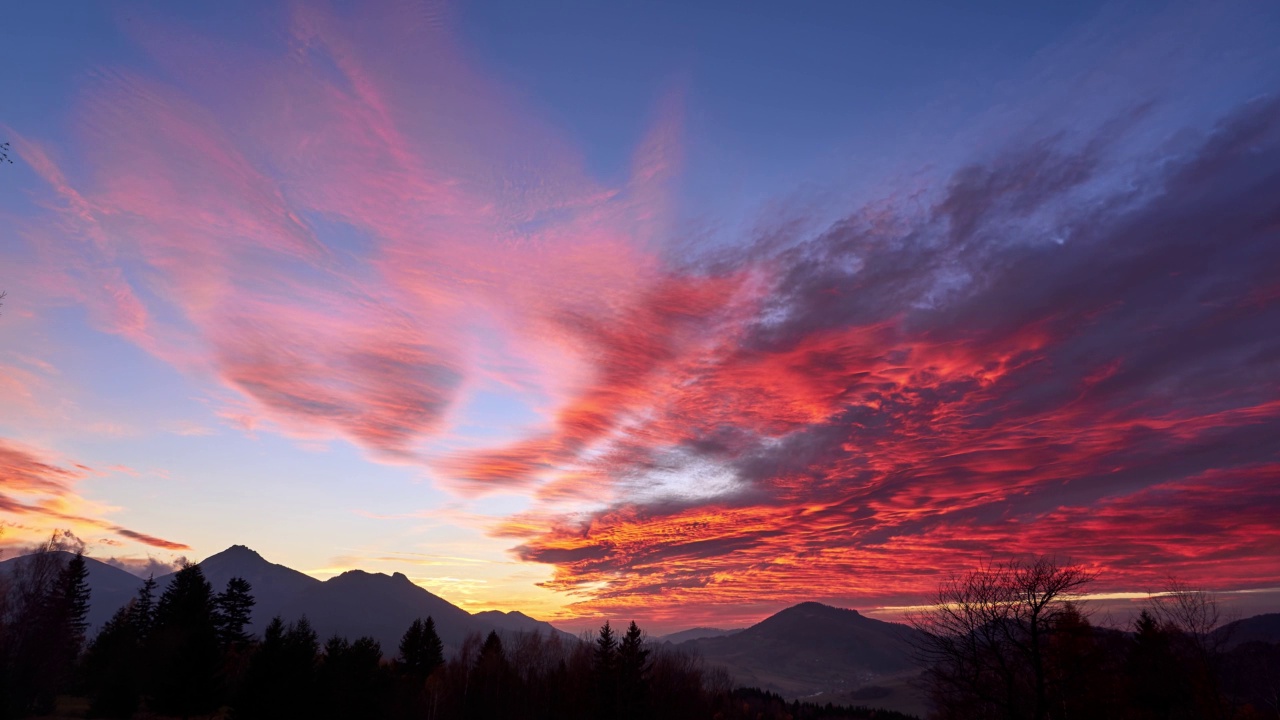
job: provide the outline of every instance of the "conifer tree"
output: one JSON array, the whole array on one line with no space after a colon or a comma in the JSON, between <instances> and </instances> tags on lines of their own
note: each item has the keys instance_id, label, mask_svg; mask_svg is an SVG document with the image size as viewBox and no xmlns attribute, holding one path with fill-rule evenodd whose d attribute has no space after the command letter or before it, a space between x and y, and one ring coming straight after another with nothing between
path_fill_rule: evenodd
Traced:
<instances>
[{"instance_id":1,"label":"conifer tree","mask_svg":"<svg viewBox=\"0 0 1280 720\"><path fill-rule=\"evenodd\" d=\"M593 667L595 679L595 693L599 714L603 717L613 717L616 713L618 694L618 641L610 624L607 620L601 628L595 643L593 659Z\"/></svg>"},{"instance_id":2,"label":"conifer tree","mask_svg":"<svg viewBox=\"0 0 1280 720\"><path fill-rule=\"evenodd\" d=\"M248 642L249 637L244 628L251 622L253 607L255 603L251 585L247 580L239 577L233 577L228 582L225 590L217 595L216 602L219 640L224 648Z\"/></svg>"},{"instance_id":3,"label":"conifer tree","mask_svg":"<svg viewBox=\"0 0 1280 720\"><path fill-rule=\"evenodd\" d=\"M131 718L139 706L138 667L140 660L140 639L136 618L137 599L131 601L118 610L102 628L86 650L84 665L86 680L90 696L90 717Z\"/></svg>"},{"instance_id":4,"label":"conifer tree","mask_svg":"<svg viewBox=\"0 0 1280 720\"><path fill-rule=\"evenodd\" d=\"M263 638L251 660L243 692L237 703L237 709L243 718L310 717L314 710L319 644L317 636L306 617L286 626L278 615L265 628Z\"/></svg>"},{"instance_id":5,"label":"conifer tree","mask_svg":"<svg viewBox=\"0 0 1280 720\"><path fill-rule=\"evenodd\" d=\"M60 574L55 595L55 599L65 635L64 640L68 645L63 649L69 654L68 662L74 662L84 645L88 622L87 618L90 602L90 588L87 581L88 572L85 560L81 553L76 553L67 564Z\"/></svg>"},{"instance_id":6,"label":"conifer tree","mask_svg":"<svg viewBox=\"0 0 1280 720\"><path fill-rule=\"evenodd\" d=\"M631 717L644 716L643 708L646 692L646 675L649 669L648 662L649 650L644 647L643 633L633 620L618 647L617 657L618 671L618 692L623 716Z\"/></svg>"},{"instance_id":7,"label":"conifer tree","mask_svg":"<svg viewBox=\"0 0 1280 720\"><path fill-rule=\"evenodd\" d=\"M416 618L402 638L399 647L399 665L404 672L423 681L437 668L443 664L443 645L436 631L433 618L428 616L425 621Z\"/></svg>"},{"instance_id":8,"label":"conifer tree","mask_svg":"<svg viewBox=\"0 0 1280 720\"><path fill-rule=\"evenodd\" d=\"M425 676L430 676L436 669L444 664L443 645L437 632L433 618L429 615L423 624L422 645L422 665Z\"/></svg>"},{"instance_id":9,"label":"conifer tree","mask_svg":"<svg viewBox=\"0 0 1280 720\"><path fill-rule=\"evenodd\" d=\"M466 696L467 716L478 718L494 718L510 716L514 678L500 638L496 631L490 631L482 645L470 673L468 684L470 688Z\"/></svg>"},{"instance_id":10,"label":"conifer tree","mask_svg":"<svg viewBox=\"0 0 1280 720\"><path fill-rule=\"evenodd\" d=\"M48 675L41 683L53 689L63 689L70 683L72 671L84 646L90 595L90 590L87 581L87 568L83 555L78 552L61 568L45 599L42 622L44 639L51 664L43 669Z\"/></svg>"},{"instance_id":11,"label":"conifer tree","mask_svg":"<svg viewBox=\"0 0 1280 720\"><path fill-rule=\"evenodd\" d=\"M600 630L596 643L594 655L595 667L602 672L612 672L616 665L618 643L609 621L606 621Z\"/></svg>"},{"instance_id":12,"label":"conifer tree","mask_svg":"<svg viewBox=\"0 0 1280 720\"><path fill-rule=\"evenodd\" d=\"M422 662L423 622L419 619L415 619L402 637L399 646L399 655L398 660L402 669L409 674L415 675L419 673Z\"/></svg>"},{"instance_id":13,"label":"conifer tree","mask_svg":"<svg viewBox=\"0 0 1280 720\"><path fill-rule=\"evenodd\" d=\"M138 592L136 598L132 604L130 619L133 624L139 640L145 640L152 628L154 622L155 606L155 592L157 585L154 575L148 577Z\"/></svg>"},{"instance_id":14,"label":"conifer tree","mask_svg":"<svg viewBox=\"0 0 1280 720\"><path fill-rule=\"evenodd\" d=\"M157 709L183 715L205 712L216 705L214 677L220 658L217 629L215 599L212 587L198 565L188 564L178 571L156 604L153 626L148 638L147 648L151 666L149 686Z\"/></svg>"}]
</instances>

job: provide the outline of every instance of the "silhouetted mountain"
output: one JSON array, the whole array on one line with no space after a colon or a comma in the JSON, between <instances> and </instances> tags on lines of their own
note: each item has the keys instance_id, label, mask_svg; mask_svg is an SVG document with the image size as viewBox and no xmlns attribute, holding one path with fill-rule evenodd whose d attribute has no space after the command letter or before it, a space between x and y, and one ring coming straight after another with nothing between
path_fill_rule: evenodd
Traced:
<instances>
[{"instance_id":1,"label":"silhouetted mountain","mask_svg":"<svg viewBox=\"0 0 1280 720\"><path fill-rule=\"evenodd\" d=\"M659 642L668 642L674 644L679 644L691 640L727 636L741 631L741 629L723 629L704 627L696 627L660 636L655 639Z\"/></svg>"},{"instance_id":2,"label":"silhouetted mountain","mask_svg":"<svg viewBox=\"0 0 1280 720\"><path fill-rule=\"evenodd\" d=\"M1249 642L1259 641L1270 643L1280 643L1280 613L1271 613L1254 616L1229 623L1214 631L1214 635L1223 641L1227 649Z\"/></svg>"},{"instance_id":3,"label":"silhouetted mountain","mask_svg":"<svg viewBox=\"0 0 1280 720\"><path fill-rule=\"evenodd\" d=\"M808 602L785 609L753 626L731 635L690 640L679 647L699 651L709 662L722 665L743 685L759 687L793 697L825 692L844 692L870 685L883 685L897 677L917 672L912 652L912 642L918 631L906 625L881 621L866 617L854 610L840 609L814 602Z\"/></svg>"},{"instance_id":4,"label":"silhouetted mountain","mask_svg":"<svg viewBox=\"0 0 1280 720\"><path fill-rule=\"evenodd\" d=\"M538 632L545 636L558 635L563 639L576 639L576 636L556 628L547 622L537 620L518 611L501 612L496 610L476 612L472 616L477 625L482 626L485 630L492 629L501 632L529 633Z\"/></svg>"},{"instance_id":5,"label":"silhouetted mountain","mask_svg":"<svg viewBox=\"0 0 1280 720\"><path fill-rule=\"evenodd\" d=\"M284 614L286 610L299 594L305 590L319 585L321 581L283 565L269 562L256 552L242 545L235 545L198 563L207 580L212 584L215 592L222 592L231 578L240 577L251 583L255 604L251 622L247 630L251 633L259 633L275 615ZM157 579L159 592L163 591L173 576L169 575Z\"/></svg>"},{"instance_id":6,"label":"silhouetted mountain","mask_svg":"<svg viewBox=\"0 0 1280 720\"><path fill-rule=\"evenodd\" d=\"M86 556L87 582L90 588L90 606L87 616L90 637L118 610L135 596L144 581L123 570ZM6 575L30 562L33 556L25 555L0 562L0 575ZM64 564L74 556L69 552L60 551L53 553Z\"/></svg>"},{"instance_id":7,"label":"silhouetted mountain","mask_svg":"<svg viewBox=\"0 0 1280 720\"><path fill-rule=\"evenodd\" d=\"M469 632L479 632L481 627L470 614L413 583L401 572L391 575L352 570L306 588L289 602L281 613L286 621L295 620L305 615L319 634L321 641L335 633L351 639L367 635L380 641L385 657L396 656L399 641L414 620L431 616L441 639L446 646L458 647Z\"/></svg>"}]
</instances>

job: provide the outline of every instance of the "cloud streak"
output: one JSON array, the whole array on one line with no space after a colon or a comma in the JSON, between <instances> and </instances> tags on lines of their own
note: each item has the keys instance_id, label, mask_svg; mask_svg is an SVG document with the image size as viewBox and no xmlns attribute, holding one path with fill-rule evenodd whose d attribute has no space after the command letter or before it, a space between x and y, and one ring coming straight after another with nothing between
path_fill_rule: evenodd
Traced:
<instances>
[{"instance_id":1,"label":"cloud streak","mask_svg":"<svg viewBox=\"0 0 1280 720\"><path fill-rule=\"evenodd\" d=\"M10 519L2 524L5 530L3 541L6 545L20 545L42 539L54 530L67 530L83 534L87 532L105 532L149 547L175 551L191 549L187 545L129 529L98 516L108 513L110 509L85 499L75 492L74 485L92 473L92 469L80 464L65 466L56 463L38 450L0 438L0 512Z\"/></svg>"}]
</instances>

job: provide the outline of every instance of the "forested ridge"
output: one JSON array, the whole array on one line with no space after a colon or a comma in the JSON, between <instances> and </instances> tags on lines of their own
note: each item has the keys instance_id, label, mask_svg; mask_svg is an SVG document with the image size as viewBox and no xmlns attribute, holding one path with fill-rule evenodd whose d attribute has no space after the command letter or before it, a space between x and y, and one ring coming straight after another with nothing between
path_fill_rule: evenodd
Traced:
<instances>
[{"instance_id":1,"label":"forested ridge","mask_svg":"<svg viewBox=\"0 0 1280 720\"><path fill-rule=\"evenodd\" d=\"M251 583L235 576L218 590L197 565L187 564L162 587L152 578L90 638L86 619L92 599L83 555L58 552L53 541L0 580L0 710L6 718L47 716L121 718L196 717L273 718L357 718L639 720L648 718L745 720L904 719L911 716L889 710L795 701L761 690L737 687L727 671L675 646L650 642L636 622L617 630L608 621L589 639L531 632L472 634L453 652L447 652L431 616L414 620L393 649L369 637L320 637L306 617L270 619L259 636L249 633L255 604ZM1214 596L1179 586L1154 597L1128 629L1096 626L1075 598L1094 577L1080 568L1043 559L986 566L943 583L926 611L914 618L913 651L922 669L916 684L939 720L1113 718L1125 720L1249 720L1280 717L1280 643L1224 635Z\"/></svg>"},{"instance_id":2,"label":"forested ridge","mask_svg":"<svg viewBox=\"0 0 1280 720\"><path fill-rule=\"evenodd\" d=\"M91 599L82 555L66 560L50 545L15 572L5 587L0 640L0 697L5 718L48 715L71 698L81 698L84 716L108 718L156 717L520 719L763 718L908 718L889 711L794 702L764 691L735 688L724 670L707 667L697 656L665 646L654 647L634 621L621 633L606 622L591 642L535 633L473 635L448 659L431 617L413 621L396 648L384 648L374 638L319 637L306 618L270 620L259 638L247 634L254 603L251 584L237 577L217 591L194 563L181 568L164 589L151 580L91 638L86 637L86 616Z\"/></svg>"}]
</instances>

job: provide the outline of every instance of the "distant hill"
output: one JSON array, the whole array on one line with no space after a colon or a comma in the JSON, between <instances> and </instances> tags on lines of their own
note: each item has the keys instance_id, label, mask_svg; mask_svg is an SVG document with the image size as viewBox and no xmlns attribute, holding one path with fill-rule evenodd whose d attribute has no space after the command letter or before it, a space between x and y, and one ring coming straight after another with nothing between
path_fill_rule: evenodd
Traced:
<instances>
[{"instance_id":1,"label":"distant hill","mask_svg":"<svg viewBox=\"0 0 1280 720\"><path fill-rule=\"evenodd\" d=\"M741 629L724 629L705 627L696 627L660 636L655 639L659 642L668 642L674 644L679 644L691 640L727 636L741 631Z\"/></svg>"},{"instance_id":2,"label":"distant hill","mask_svg":"<svg viewBox=\"0 0 1280 720\"><path fill-rule=\"evenodd\" d=\"M854 610L841 609L814 602L807 602L783 610L759 623L734 634L690 640L680 644L679 648L697 651L709 662L724 666L741 685L759 687L792 698L822 693L847 693L864 687L892 685L906 675L914 675L918 670L912 654L912 643L919 631L905 625L867 618Z\"/></svg>"},{"instance_id":3,"label":"distant hill","mask_svg":"<svg viewBox=\"0 0 1280 720\"><path fill-rule=\"evenodd\" d=\"M86 556L87 582L90 588L90 607L87 618L90 627L88 632L91 636L120 608L133 598L143 583L141 579L123 570ZM32 555L25 555L0 562L0 576L8 575L31 561ZM66 563L73 557L72 553L61 551L54 553L62 563Z\"/></svg>"},{"instance_id":4,"label":"distant hill","mask_svg":"<svg viewBox=\"0 0 1280 720\"><path fill-rule=\"evenodd\" d=\"M1234 621L1214 631L1214 635L1224 641L1227 649L1249 642L1258 641L1272 643L1280 643L1280 613L1269 613Z\"/></svg>"},{"instance_id":5,"label":"distant hill","mask_svg":"<svg viewBox=\"0 0 1280 720\"><path fill-rule=\"evenodd\" d=\"M537 632L545 636L554 635L560 635L562 640L576 640L577 636L554 627L550 623L537 620L518 611L512 611L504 612L495 610L476 612L472 616L477 624L487 629L492 629L502 632L531 633Z\"/></svg>"}]
</instances>

